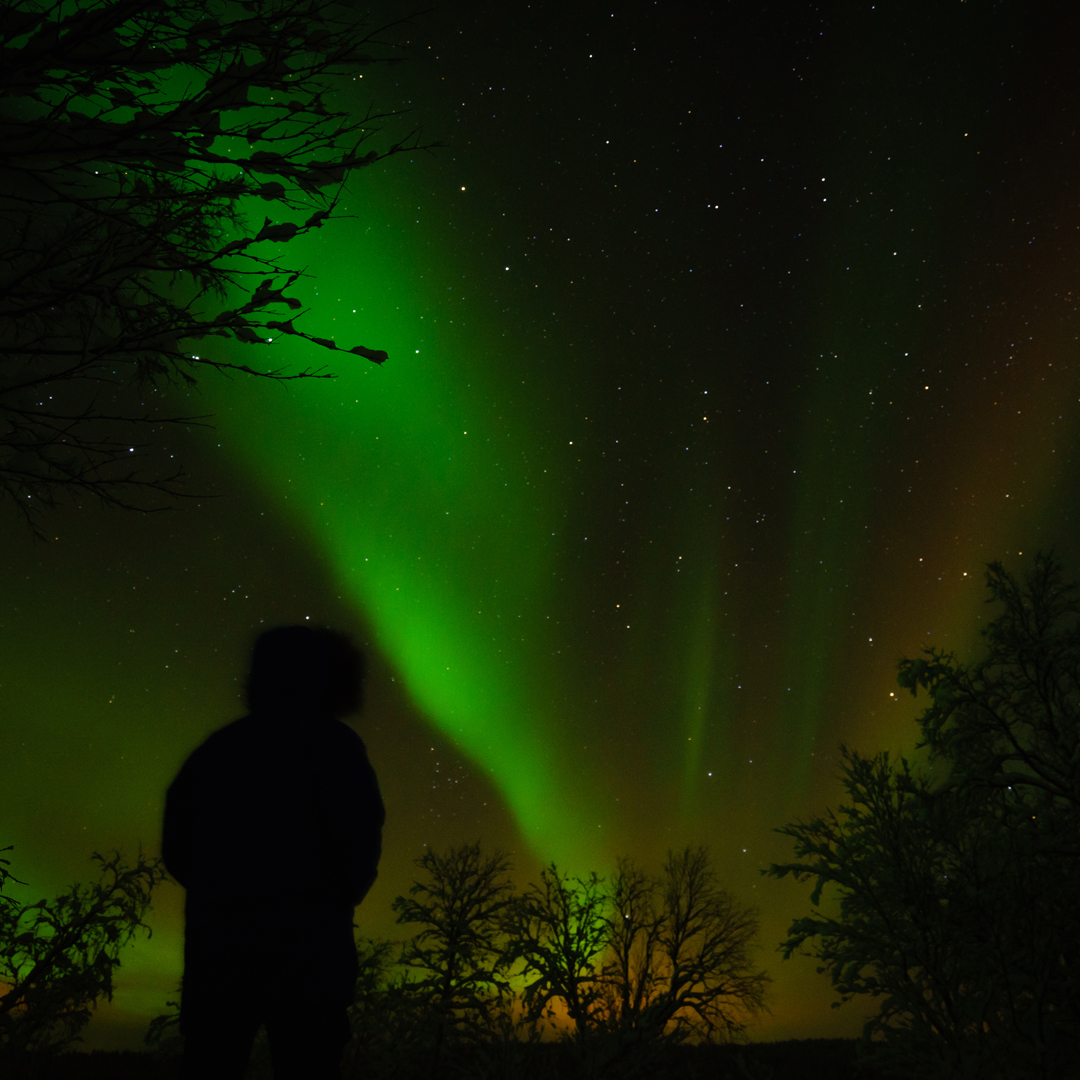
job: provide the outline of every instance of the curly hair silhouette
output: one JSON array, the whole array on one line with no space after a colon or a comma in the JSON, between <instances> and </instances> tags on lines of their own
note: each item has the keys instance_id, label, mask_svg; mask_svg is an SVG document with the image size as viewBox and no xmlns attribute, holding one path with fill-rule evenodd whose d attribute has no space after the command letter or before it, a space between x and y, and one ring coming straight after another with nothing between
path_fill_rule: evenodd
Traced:
<instances>
[{"instance_id":1,"label":"curly hair silhouette","mask_svg":"<svg viewBox=\"0 0 1080 1080\"><path fill-rule=\"evenodd\" d=\"M246 689L248 706L252 712L298 708L324 711L339 717L358 711L362 706L362 691L364 676L364 658L347 636L326 628L293 625L274 628L263 633L255 643Z\"/></svg>"}]
</instances>

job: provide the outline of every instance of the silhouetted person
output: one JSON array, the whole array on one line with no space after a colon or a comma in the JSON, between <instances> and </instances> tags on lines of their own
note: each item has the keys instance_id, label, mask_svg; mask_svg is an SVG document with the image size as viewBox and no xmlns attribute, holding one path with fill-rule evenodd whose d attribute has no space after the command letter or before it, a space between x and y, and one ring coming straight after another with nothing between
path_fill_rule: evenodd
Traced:
<instances>
[{"instance_id":1,"label":"silhouetted person","mask_svg":"<svg viewBox=\"0 0 1080 1080\"><path fill-rule=\"evenodd\" d=\"M185 1045L181 1075L192 1080L241 1080L260 1022L266 1024L275 1080L338 1078L342 1052L350 1037L347 1009L352 1002L358 966L352 931L354 910L376 880L385 813L377 782L361 738L339 718L360 708L364 659L345 637L328 630L293 625L265 632L255 643L247 686L249 715L216 731L191 754L167 791L161 852L169 873L186 889L184 967L180 1020Z\"/></svg>"}]
</instances>

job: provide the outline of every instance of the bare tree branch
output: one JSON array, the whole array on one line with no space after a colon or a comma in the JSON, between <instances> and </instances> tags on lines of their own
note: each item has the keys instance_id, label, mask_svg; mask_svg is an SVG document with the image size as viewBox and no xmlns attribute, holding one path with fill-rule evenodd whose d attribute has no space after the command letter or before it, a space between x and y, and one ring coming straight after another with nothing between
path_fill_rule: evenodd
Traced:
<instances>
[{"instance_id":1,"label":"bare tree branch","mask_svg":"<svg viewBox=\"0 0 1080 1080\"><path fill-rule=\"evenodd\" d=\"M133 388L149 393L194 385L202 372L243 373L277 381L334 377L322 369L238 363L213 346L213 338L270 349L299 338L339 354L382 364L388 354L364 345L345 346L297 327L304 303L289 292L307 274L286 268L272 248L311 233L333 218L351 173L393 156L439 145L419 143L417 129L382 152L365 147L397 113L357 114L336 105L365 67L401 61L391 37L408 21L372 28L345 5L329 0L150 0L78 0L74 11L34 0L17 0L0 11L0 488L33 526L39 505L52 505L60 492L88 493L116 506L134 507L147 491L176 496L182 473L149 476L132 467L135 440L127 432L203 419L107 407ZM254 205L267 208L258 227L246 224Z\"/></svg>"},{"instance_id":2,"label":"bare tree branch","mask_svg":"<svg viewBox=\"0 0 1080 1080\"><path fill-rule=\"evenodd\" d=\"M159 859L144 860L141 849L135 867L128 867L118 851L109 858L93 853L102 870L97 884L85 887L76 885L53 901L42 900L24 907L0 908L0 978L9 988L0 997L0 1055L6 1066L19 1065L41 1056L57 1054L77 1041L102 993L112 1000L114 969L119 966L119 951L142 928L151 933L143 921L154 888L165 877Z\"/></svg>"}]
</instances>

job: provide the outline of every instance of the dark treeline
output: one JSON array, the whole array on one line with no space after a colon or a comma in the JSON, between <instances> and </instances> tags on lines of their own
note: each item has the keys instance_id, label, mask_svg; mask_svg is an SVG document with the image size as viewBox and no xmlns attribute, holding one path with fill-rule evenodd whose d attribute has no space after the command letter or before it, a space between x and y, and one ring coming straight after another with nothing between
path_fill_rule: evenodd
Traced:
<instances>
[{"instance_id":1,"label":"dark treeline","mask_svg":"<svg viewBox=\"0 0 1080 1080\"><path fill-rule=\"evenodd\" d=\"M741 1048L750 1024L765 1008L769 977L750 962L758 916L718 885L705 848L669 854L658 874L647 873L625 857L609 877L571 878L552 865L522 891L513 888L509 858L473 843L420 856L414 886L393 903L399 922L415 931L406 941L357 939L359 977L349 1015L353 1038L344 1056L343 1075L350 1077L723 1076L763 1078L785 1075L784 1053L777 1049ZM98 998L111 995L118 945L133 936L161 872L156 860L130 868L98 856L106 872L98 885L34 907L35 918L23 934L4 934L6 945L22 942L21 955L8 948L9 991L0 1001L0 1046L10 1077L177 1076L183 1041L178 1029L180 986L167 1011L150 1022L144 1054L70 1053ZM842 1040L795 1057L821 1059L823 1075L845 1076L854 1047ZM248 1076L271 1076L265 1028L256 1039ZM17 927L15 905L7 905L10 932Z\"/></svg>"},{"instance_id":2,"label":"dark treeline","mask_svg":"<svg viewBox=\"0 0 1080 1080\"><path fill-rule=\"evenodd\" d=\"M634 1075L647 1068L655 1075L672 1048L695 1040L716 1043L742 1039L752 1018L764 1010L769 977L750 962L758 916L718 885L705 848L669 854L658 874L648 874L628 858L620 859L613 875L572 878L552 864L521 892L514 888L510 860L500 852L485 853L478 842L418 857L419 874L408 894L392 902L400 923L415 930L406 941L359 939L357 949L360 971L350 1015L353 1039L345 1054L347 1076L509 1076L520 1070L531 1075ZM153 1020L146 1040L165 1056L180 1050L176 1002L173 1011ZM265 1057L266 1047L258 1043L253 1058Z\"/></svg>"}]
</instances>

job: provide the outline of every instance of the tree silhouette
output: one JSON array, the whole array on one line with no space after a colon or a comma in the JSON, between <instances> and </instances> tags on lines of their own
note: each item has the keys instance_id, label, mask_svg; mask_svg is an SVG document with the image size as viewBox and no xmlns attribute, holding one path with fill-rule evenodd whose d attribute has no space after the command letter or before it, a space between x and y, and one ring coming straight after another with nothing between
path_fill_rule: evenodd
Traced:
<instances>
[{"instance_id":1,"label":"tree silhouette","mask_svg":"<svg viewBox=\"0 0 1080 1080\"><path fill-rule=\"evenodd\" d=\"M136 866L128 867L118 852L108 859L95 852L91 858L101 864L99 881L90 887L75 885L51 902L43 899L33 904L0 907L0 981L7 990L0 997L0 1059L13 1076L32 1067L37 1059L57 1054L80 1040L79 1033L103 993L111 1002L113 969L119 966L118 952L141 927L152 933L143 921L154 888L165 876L158 859L144 860L140 849Z\"/></svg>"},{"instance_id":2,"label":"tree silhouette","mask_svg":"<svg viewBox=\"0 0 1080 1080\"><path fill-rule=\"evenodd\" d=\"M638 1031L648 1026L652 1013L648 1011L660 990L664 975L659 954L664 926L664 914L657 904L657 881L635 866L632 859L624 857L617 860L617 868L610 887L612 910L605 968L605 990L608 1016L617 1026Z\"/></svg>"},{"instance_id":3,"label":"tree silhouette","mask_svg":"<svg viewBox=\"0 0 1080 1080\"><path fill-rule=\"evenodd\" d=\"M1040 553L1023 586L997 562L988 565L987 582L992 601L1003 603L1006 610L980 633L988 647L985 656L970 668L957 662L955 655L932 648L924 649L924 658L901 660L898 682L915 696L920 688L928 691L931 701L919 722L923 738L917 747L929 747L933 758L949 765L951 774L944 788L971 788L987 798L987 809L1003 826L1028 833L1027 841L1035 850L1069 859L1080 855L1080 725L1076 722L1080 700L1080 588L1064 579L1064 568L1053 556ZM1001 799L1003 791L1015 792L1020 798Z\"/></svg>"},{"instance_id":4,"label":"tree silhouette","mask_svg":"<svg viewBox=\"0 0 1080 1080\"><path fill-rule=\"evenodd\" d=\"M497 851L488 856L482 853L478 842L449 849L445 854L429 851L415 861L426 876L412 885L407 896L399 896L392 902L400 923L418 924L421 928L405 946L400 962L421 977L410 986L416 1004L434 1017L434 1033L431 1072L436 1075L447 1034L481 1036L491 1028L494 1008L509 991L507 979L509 964L501 939L504 914L513 899L508 857Z\"/></svg>"},{"instance_id":5,"label":"tree silhouette","mask_svg":"<svg viewBox=\"0 0 1080 1080\"><path fill-rule=\"evenodd\" d=\"M1075 586L1063 582L1061 568L1050 556L1038 556L1024 587L994 563L987 576L991 596L1006 608L983 632L988 653L970 668L932 647L919 660L901 660L898 682L913 691L928 689L932 702L917 722L931 751L929 775L916 775L903 757L895 767L885 752L869 760L841 746L843 783L851 802L836 813L776 830L794 838L797 863L771 866L764 874L817 878L811 901L816 908L827 883L839 888L839 917L816 913L793 922L782 948L786 959L809 941L843 1002L860 993L880 998L878 1012L864 1027L864 1059L909 1076L1056 1077L1080 1054L1076 974L1080 951L1080 922L1075 903L1080 874L1076 840L1080 690L1080 607Z\"/></svg>"},{"instance_id":6,"label":"tree silhouette","mask_svg":"<svg viewBox=\"0 0 1080 1080\"><path fill-rule=\"evenodd\" d=\"M151 1019L143 1041L157 1057L165 1059L179 1059L183 1051L183 1038L179 1029L180 1009L183 981L182 976L177 986L175 1000L165 1000L168 1011Z\"/></svg>"},{"instance_id":7,"label":"tree silhouette","mask_svg":"<svg viewBox=\"0 0 1080 1080\"><path fill-rule=\"evenodd\" d=\"M357 955L360 969L349 1014L352 1038L343 1063L343 1075L356 1078L385 1075L398 1075L405 1071L406 1060L414 1059L426 1066L431 1059L424 1051L431 1041L427 1034L431 1013L419 1005L403 973L401 963L402 943L361 938L357 942Z\"/></svg>"},{"instance_id":8,"label":"tree silhouette","mask_svg":"<svg viewBox=\"0 0 1080 1080\"><path fill-rule=\"evenodd\" d=\"M729 892L719 887L705 848L668 853L659 878L651 879L636 869L630 860L621 860L612 891L613 907L609 948L613 957L605 967L606 982L614 990L615 1020L619 1027L636 1032L640 1038L681 1041L689 1037L727 1040L745 1031L747 1017L764 1009L766 988L771 979L764 971L754 971L749 952L759 927L756 911L741 906Z\"/></svg>"},{"instance_id":9,"label":"tree silhouette","mask_svg":"<svg viewBox=\"0 0 1080 1080\"><path fill-rule=\"evenodd\" d=\"M524 961L524 977L529 980L523 992L527 1015L533 1022L548 1014L551 1001L561 1000L575 1026L575 1037L580 1041L593 1034L599 1025L602 996L602 978L597 965L610 937L609 902L603 880L594 872L586 879L572 878L559 872L554 862L541 872L541 884L532 883L507 911L505 926L510 939L506 949L513 961Z\"/></svg>"},{"instance_id":10,"label":"tree silhouette","mask_svg":"<svg viewBox=\"0 0 1080 1080\"><path fill-rule=\"evenodd\" d=\"M718 1042L741 1035L749 1015L762 1010L768 977L751 966L748 951L757 928L756 916L719 887L704 848L669 854L658 876L645 875L624 857L609 886L596 874L574 879L550 864L524 893L514 893L509 859L501 852L485 853L478 842L424 854L415 861L422 873L407 894L392 901L399 923L417 928L411 939L398 943L357 938L359 973L350 1014L353 1040L343 1059L347 1076L571 1076L660 1075L666 1050L690 1038ZM145 1041L166 1057L178 1053L178 1004L171 1000L172 1012L153 1019ZM539 1021L554 1018L558 1004L575 1025L556 1042L542 1041Z\"/></svg>"},{"instance_id":11,"label":"tree silhouette","mask_svg":"<svg viewBox=\"0 0 1080 1080\"><path fill-rule=\"evenodd\" d=\"M575 1037L581 1042L600 1033L617 1035L624 1054L631 1045L681 1041L687 1038L726 1039L743 1032L747 1015L763 1009L769 976L753 971L748 952L758 929L757 913L738 904L729 892L719 887L705 848L668 853L659 877L648 876L628 858L620 858L609 886L594 873L587 879L569 878L551 864L508 912L509 952L524 963L525 1003L531 1017L539 1019L555 1000L561 1001L574 1025Z\"/></svg>"},{"instance_id":12,"label":"tree silhouette","mask_svg":"<svg viewBox=\"0 0 1080 1080\"><path fill-rule=\"evenodd\" d=\"M0 878L0 903L6 905L9 910L14 907L18 906L16 901L10 897L2 895L2 891L7 881L13 881L19 884L28 884L16 878L5 868L10 865L10 860L5 858L0 858ZM1 851L8 851L13 850L13 845L10 845L0 850Z\"/></svg>"},{"instance_id":13,"label":"tree silhouette","mask_svg":"<svg viewBox=\"0 0 1080 1080\"><path fill-rule=\"evenodd\" d=\"M628 858L621 858L609 884L594 873L587 879L569 878L551 864L508 911L509 953L524 964L524 1005L531 1020L553 1015L551 1004L561 1002L574 1025L573 1034L580 1065L600 1075L616 1068L656 1069L666 1047L686 1040L727 1041L742 1034L749 1015L763 1010L768 974L754 971L748 954L758 927L756 913L739 905L717 882L705 848L668 854L659 876L646 875Z\"/></svg>"},{"instance_id":14,"label":"tree silhouette","mask_svg":"<svg viewBox=\"0 0 1080 1080\"><path fill-rule=\"evenodd\" d=\"M180 472L140 474L141 454L164 424L187 425L204 419L188 414L187 393L201 371L242 372L274 380L333 376L322 371L233 362L232 354L197 342L221 338L266 350L300 338L345 356L383 363L387 353L360 345L342 351L332 337L316 337L297 327L304 303L286 292L307 275L284 267L267 245L282 245L323 226L334 214L345 181L354 170L419 147L414 131L382 152L363 148L391 113L358 115L338 107L363 67L401 59L388 53L387 27L371 29L350 5L325 0L159 0L77 0L72 4L15 0L0 11L0 404L0 488L40 536L37 512L64 491L131 508L147 492L179 494ZM245 216L255 213L264 220L249 228Z\"/></svg>"}]
</instances>

